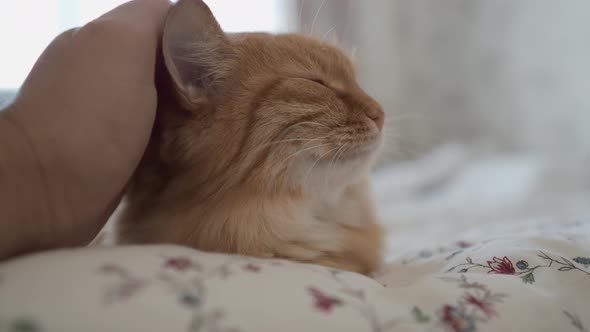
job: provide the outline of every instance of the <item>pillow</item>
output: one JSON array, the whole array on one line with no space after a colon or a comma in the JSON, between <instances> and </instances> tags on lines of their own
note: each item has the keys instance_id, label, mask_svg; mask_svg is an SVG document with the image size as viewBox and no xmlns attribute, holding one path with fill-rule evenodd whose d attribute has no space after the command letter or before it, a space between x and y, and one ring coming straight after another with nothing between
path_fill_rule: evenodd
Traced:
<instances>
[{"instance_id":1,"label":"pillow","mask_svg":"<svg viewBox=\"0 0 590 332\"><path fill-rule=\"evenodd\" d=\"M373 278L323 267L279 260L268 260L202 252L178 246L136 246L75 249L41 253L9 261L0 266L0 331L333 331L587 331L590 326L590 245L588 234L577 229L572 234L512 236L475 243L461 242L403 255L390 262Z\"/></svg>"}]
</instances>

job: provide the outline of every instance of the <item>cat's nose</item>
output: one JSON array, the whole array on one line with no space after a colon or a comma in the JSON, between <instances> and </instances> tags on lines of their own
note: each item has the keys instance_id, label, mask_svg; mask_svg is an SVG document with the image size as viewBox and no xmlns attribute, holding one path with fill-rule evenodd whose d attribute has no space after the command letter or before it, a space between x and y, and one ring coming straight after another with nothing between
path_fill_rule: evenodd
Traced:
<instances>
[{"instance_id":1,"label":"cat's nose","mask_svg":"<svg viewBox=\"0 0 590 332\"><path fill-rule=\"evenodd\" d=\"M357 89L349 95L347 95L351 100L356 101L355 105L360 111L361 109L359 116L362 116L362 113L374 122L378 130L382 131L384 124L385 115L383 110L380 104L368 95L361 89Z\"/></svg>"},{"instance_id":2,"label":"cat's nose","mask_svg":"<svg viewBox=\"0 0 590 332\"><path fill-rule=\"evenodd\" d=\"M381 131L384 125L384 120L385 116L384 112L381 108L377 106L367 110L366 112L367 116L368 117L375 123L379 131Z\"/></svg>"}]
</instances>

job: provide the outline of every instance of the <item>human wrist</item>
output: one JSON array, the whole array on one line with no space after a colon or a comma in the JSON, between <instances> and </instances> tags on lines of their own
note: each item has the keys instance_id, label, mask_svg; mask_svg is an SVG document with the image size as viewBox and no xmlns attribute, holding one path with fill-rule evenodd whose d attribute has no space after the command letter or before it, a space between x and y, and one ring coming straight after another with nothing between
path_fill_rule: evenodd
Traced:
<instances>
[{"instance_id":1,"label":"human wrist","mask_svg":"<svg viewBox=\"0 0 590 332\"><path fill-rule=\"evenodd\" d=\"M47 236L50 232L48 226L52 217L52 209L47 199L48 195L41 166L31 145L24 131L12 117L14 106L10 106L0 113L0 259L24 253L46 248L50 246Z\"/></svg>"}]
</instances>

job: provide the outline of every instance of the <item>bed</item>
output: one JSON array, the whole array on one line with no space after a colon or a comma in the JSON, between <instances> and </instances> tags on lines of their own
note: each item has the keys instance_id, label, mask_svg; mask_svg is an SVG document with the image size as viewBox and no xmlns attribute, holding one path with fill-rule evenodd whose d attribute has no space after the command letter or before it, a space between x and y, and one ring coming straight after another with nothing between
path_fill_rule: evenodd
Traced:
<instances>
[{"instance_id":1,"label":"bed","mask_svg":"<svg viewBox=\"0 0 590 332\"><path fill-rule=\"evenodd\" d=\"M291 262L206 253L175 246L137 246L71 249L35 254L0 264L0 331L244 331L462 331L590 331L590 197L579 177L570 183L562 177L573 175L572 168L566 171L533 156L515 155L480 157L459 146L445 146L421 159L381 169L373 178L375 195L381 219L388 228L387 264L371 278L352 273ZM555 178L562 186L548 186Z\"/></svg>"}]
</instances>

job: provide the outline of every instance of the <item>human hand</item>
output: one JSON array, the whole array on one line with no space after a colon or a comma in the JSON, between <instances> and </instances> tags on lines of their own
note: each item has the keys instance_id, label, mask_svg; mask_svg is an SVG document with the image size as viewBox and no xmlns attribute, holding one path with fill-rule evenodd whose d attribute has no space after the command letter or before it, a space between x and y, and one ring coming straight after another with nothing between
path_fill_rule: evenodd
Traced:
<instances>
[{"instance_id":1,"label":"human hand","mask_svg":"<svg viewBox=\"0 0 590 332\"><path fill-rule=\"evenodd\" d=\"M0 239L0 258L26 251L86 244L98 233L118 204L128 182L139 162L147 145L155 116L157 97L154 79L158 46L170 3L166 0L133 0L119 7L81 28L68 31L56 38L41 55L22 87L13 105L0 115Z\"/></svg>"}]
</instances>

